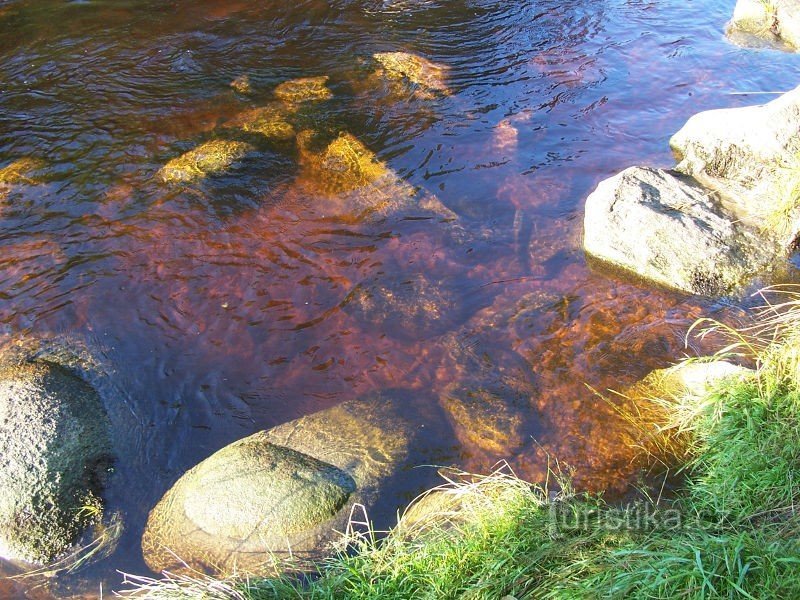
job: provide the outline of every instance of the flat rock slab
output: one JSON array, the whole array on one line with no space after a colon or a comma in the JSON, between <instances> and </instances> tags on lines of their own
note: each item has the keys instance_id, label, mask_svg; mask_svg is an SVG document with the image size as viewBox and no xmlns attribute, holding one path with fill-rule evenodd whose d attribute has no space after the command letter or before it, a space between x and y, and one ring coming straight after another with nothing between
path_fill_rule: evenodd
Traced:
<instances>
[{"instance_id":1,"label":"flat rock slab","mask_svg":"<svg viewBox=\"0 0 800 600\"><path fill-rule=\"evenodd\" d=\"M615 176L601 182L586 201L584 247L589 255L664 286L699 295L716 296L727 294L767 266L771 260L770 245L758 240L750 229L734 222L711 193L687 179L659 169L632 167Z\"/></svg>"},{"instance_id":2,"label":"flat rock slab","mask_svg":"<svg viewBox=\"0 0 800 600\"><path fill-rule=\"evenodd\" d=\"M340 539L356 502L370 509L386 480L394 476L406 462L418 430L405 415L402 404L391 397L381 395L347 402L250 436L225 447L184 474L151 511L142 542L145 560L153 570L183 571L187 565L219 575L242 574L268 575L304 564L304 560L330 553L331 543Z\"/></svg>"},{"instance_id":3,"label":"flat rock slab","mask_svg":"<svg viewBox=\"0 0 800 600\"><path fill-rule=\"evenodd\" d=\"M762 236L774 240L785 249L791 246L800 231L800 93L800 87L763 105L705 111L695 115L670 139L670 145L680 162L675 169L694 178L703 185L719 192L724 206L737 219L757 229Z\"/></svg>"}]
</instances>

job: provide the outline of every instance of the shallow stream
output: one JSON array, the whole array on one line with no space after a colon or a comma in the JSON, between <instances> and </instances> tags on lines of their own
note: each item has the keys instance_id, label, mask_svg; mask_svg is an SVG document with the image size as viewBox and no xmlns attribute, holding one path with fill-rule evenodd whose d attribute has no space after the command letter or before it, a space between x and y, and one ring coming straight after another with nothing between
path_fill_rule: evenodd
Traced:
<instances>
[{"instance_id":1,"label":"shallow stream","mask_svg":"<svg viewBox=\"0 0 800 600\"><path fill-rule=\"evenodd\" d=\"M45 597L119 588L120 571L145 573L139 542L148 511L183 472L221 447L241 437L373 391L398 389L421 404L438 405L447 386L508 384L527 391L520 432L483 445L455 419L452 451L441 462L484 473L505 458L519 476L540 481L554 456L583 489L622 490L633 474L632 452L621 443L622 424L613 407L590 390L622 389L648 372L703 349L684 339L689 324L702 315L736 322L747 297L714 302L672 293L588 265L581 248L583 201L599 181L633 164L671 167L668 139L690 116L702 110L760 103L800 82L800 55L735 47L723 37L735 0L316 0L276 1L0 0L0 167L25 156L47 164L42 182L16 184L0 196L0 341L30 337L77 339L104 367L103 397L123 431L117 435L118 459L107 503L122 514L127 528L114 555L74 576L58 578L46 588L0 583L0 594ZM272 102L275 86L290 78L326 75L333 95L306 118L317 130L350 132L421 196L437 198L455 217L408 214L388 219L361 220L307 186L293 150L261 149L225 174L184 185L167 185L155 175L167 161L224 131L222 125L245 110ZM428 95L412 84L401 90L371 80L374 52L409 51L445 67L446 91ZM403 320L402 302L417 302L420 291L444 298L435 326ZM386 310L366 313L352 308L353 291L392 294ZM242 94L229 83L247 75L251 90ZM419 488L436 480L433 472L417 475ZM387 499L391 512L410 498Z\"/></svg>"}]
</instances>

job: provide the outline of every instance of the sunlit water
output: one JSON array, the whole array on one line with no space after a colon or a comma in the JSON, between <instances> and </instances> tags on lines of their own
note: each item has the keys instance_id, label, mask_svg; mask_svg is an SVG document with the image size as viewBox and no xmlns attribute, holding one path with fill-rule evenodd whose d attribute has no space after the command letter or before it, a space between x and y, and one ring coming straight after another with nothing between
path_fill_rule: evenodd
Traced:
<instances>
[{"instance_id":1,"label":"sunlit water","mask_svg":"<svg viewBox=\"0 0 800 600\"><path fill-rule=\"evenodd\" d=\"M744 299L716 304L667 292L587 266L581 246L583 200L600 180L634 164L670 167L669 137L693 114L704 109L747 105L774 97L754 93L788 90L798 83L799 57L778 52L745 50L727 43L723 34L734 0L395 1L191 2L32 0L0 3L0 166L29 155L49 164L45 184L14 186L0 203L0 335L6 339L64 336L84 344L104 367L103 396L118 426L118 460L107 503L123 515L127 529L115 554L76 577L58 579L55 595L119 587L118 570L146 573L138 543L148 510L186 469L235 439L372 391L400 388L415 402L435 406L447 385L480 383L468 356L488 357L477 374L487 386L513 372L530 394L524 411L525 435L502 450L477 447L456 424L450 453L441 462L483 472L505 458L519 475L535 480L545 477L548 453L573 470L580 488L621 490L634 470L613 409L588 389L623 388L649 371L699 349L684 344L685 329L701 314L733 319ZM219 133L219 125L242 111L271 101L273 87L288 78L327 74L335 97L321 108L320 127L350 131L419 192L433 194L458 216L467 238L454 236L439 219L409 217L361 224L338 214L298 182L298 167L290 155L264 151L222 176L187 186L167 186L154 176L163 163ZM423 330L392 319L373 321L348 308L346 300L356 286L402 286L420 276L459 301L436 328ZM361 84L372 53L397 50L417 53L448 68L449 95L399 97ZM246 73L253 93L241 96L228 84ZM433 478L421 474L389 512Z\"/></svg>"}]
</instances>

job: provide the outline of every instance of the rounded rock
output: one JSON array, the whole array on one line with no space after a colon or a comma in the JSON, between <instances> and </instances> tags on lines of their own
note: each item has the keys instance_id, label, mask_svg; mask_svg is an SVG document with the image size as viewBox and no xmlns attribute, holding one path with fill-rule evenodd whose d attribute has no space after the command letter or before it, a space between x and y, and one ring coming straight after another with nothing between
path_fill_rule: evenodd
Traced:
<instances>
[{"instance_id":1,"label":"rounded rock","mask_svg":"<svg viewBox=\"0 0 800 600\"><path fill-rule=\"evenodd\" d=\"M40 564L48 563L69 549L78 539L83 530L95 520L102 510L101 492L112 460L108 420L99 397L93 388L56 364L41 362L0 365L0 556Z\"/></svg>"},{"instance_id":2,"label":"rounded rock","mask_svg":"<svg viewBox=\"0 0 800 600\"><path fill-rule=\"evenodd\" d=\"M264 432L259 432L225 447L185 473L150 513L142 544L146 563L156 571L171 567L177 557L186 563L213 569L232 567L234 562L242 568L257 572L262 565L268 565L273 552L289 551L302 542L304 536L334 516L355 490L355 482L347 473L332 465L295 450L271 443Z\"/></svg>"}]
</instances>

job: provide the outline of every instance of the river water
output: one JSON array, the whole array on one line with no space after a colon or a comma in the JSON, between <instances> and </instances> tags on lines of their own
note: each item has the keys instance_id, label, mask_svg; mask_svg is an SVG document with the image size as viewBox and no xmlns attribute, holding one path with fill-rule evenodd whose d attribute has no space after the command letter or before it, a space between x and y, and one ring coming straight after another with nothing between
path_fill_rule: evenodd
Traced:
<instances>
[{"instance_id":1,"label":"river water","mask_svg":"<svg viewBox=\"0 0 800 600\"><path fill-rule=\"evenodd\" d=\"M125 520L126 530L114 555L75 576L57 578L42 589L26 582L0 589L0 593L48 597L118 588L121 571L146 573L138 543L148 510L183 472L224 445L260 430L374 391L399 389L417 402L436 405L447 386L477 383L464 348L489 366L478 373L490 385L514 372L526 391L523 439L481 445L463 421L452 421L452 451L441 461L484 472L503 458L523 477L541 481L551 455L586 489L621 490L634 471L614 408L590 390L621 389L646 373L700 349L683 341L688 326L701 315L735 320L746 297L714 302L678 295L588 265L581 249L583 201L598 182L630 165L673 166L667 140L694 112L759 103L797 85L800 57L782 52L736 48L722 34L734 0L397 0L273 1L0 1L0 167L25 156L45 161L43 181L14 185L0 199L0 338L54 337L77 340L105 367L104 399L125 430L116 435L119 457L107 502ZM333 98L321 104L312 120L321 130L349 132L419 193L434 197L457 216L459 236L448 220L413 215L366 222L338 212L303 185L293 153L261 151L225 174L187 185L166 185L155 175L168 160L221 133L220 125L245 110L271 103L275 86L290 78L326 75ZM447 93L429 94L365 84L374 52L409 51L445 67ZM404 321L402 309L368 317L347 307L353 289L390 289L401 301L414 302L419 281L455 300L433 327ZM240 94L229 83L247 75L252 90Z\"/></svg>"}]
</instances>

